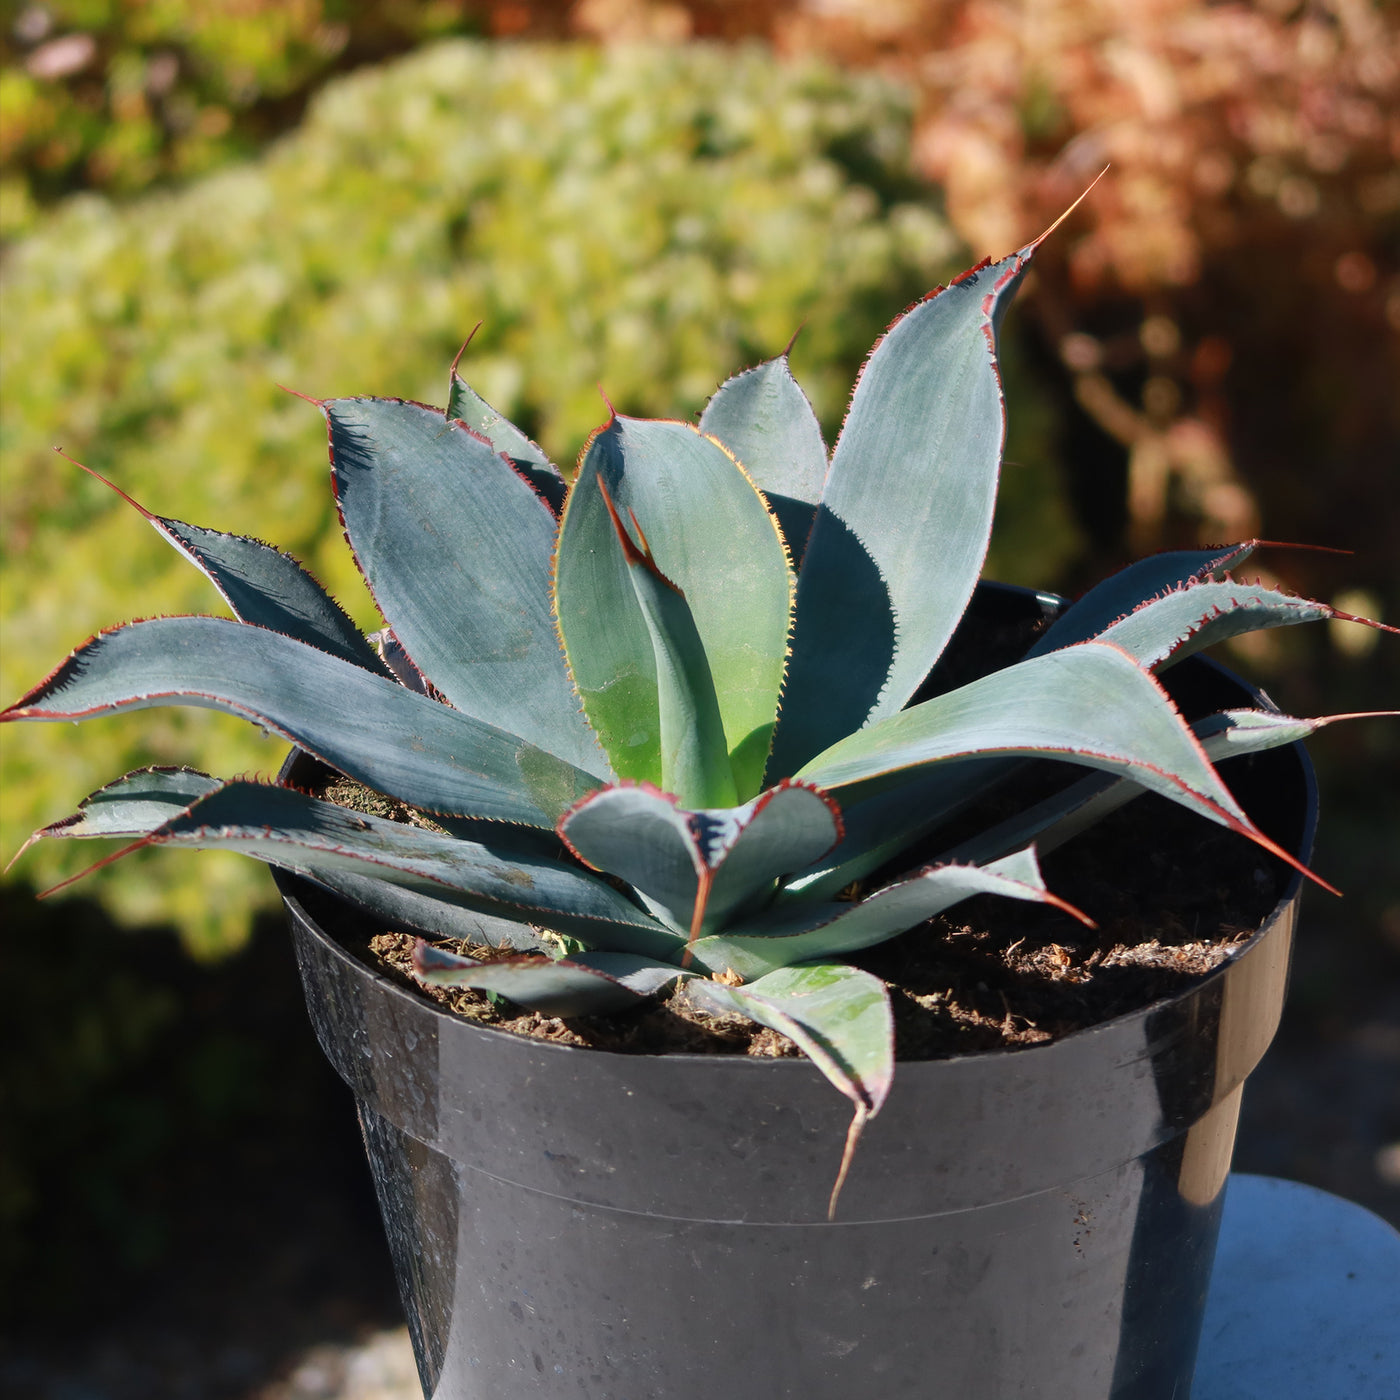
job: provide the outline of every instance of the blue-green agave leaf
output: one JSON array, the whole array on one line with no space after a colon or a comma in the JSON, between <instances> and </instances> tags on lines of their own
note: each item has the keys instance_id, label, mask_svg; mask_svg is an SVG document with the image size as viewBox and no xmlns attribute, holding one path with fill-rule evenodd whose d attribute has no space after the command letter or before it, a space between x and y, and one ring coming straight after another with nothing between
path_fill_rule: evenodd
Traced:
<instances>
[{"instance_id":1,"label":"blue-green agave leaf","mask_svg":"<svg viewBox=\"0 0 1400 1400\"><path fill-rule=\"evenodd\" d=\"M396 400L353 398L325 402L335 491L349 541L377 605L416 667L459 711L500 728L599 777L612 776L572 690L550 612L549 581L556 526L554 514L524 479L487 441L427 406Z\"/></svg>"},{"instance_id":2,"label":"blue-green agave leaf","mask_svg":"<svg viewBox=\"0 0 1400 1400\"><path fill-rule=\"evenodd\" d=\"M1033 840L1042 856L1087 830L1146 791L1140 783L1102 771L1088 776L948 851L940 859L984 863ZM1347 714L1301 719L1268 710L1244 708L1224 711L1194 722L1191 727L1207 757L1214 763L1300 741L1327 725L1340 720L1398 715L1400 711Z\"/></svg>"},{"instance_id":3,"label":"blue-green agave leaf","mask_svg":"<svg viewBox=\"0 0 1400 1400\"><path fill-rule=\"evenodd\" d=\"M908 310L878 342L862 370L832 461L805 553L797 593L791 663L769 771L773 778L793 773L844 735L902 708L938 659L972 595L989 542L1005 428L1004 406L996 360L996 330L1003 312L1030 263L1034 244L997 263L977 267Z\"/></svg>"},{"instance_id":4,"label":"blue-green agave leaf","mask_svg":"<svg viewBox=\"0 0 1400 1400\"><path fill-rule=\"evenodd\" d=\"M76 813L37 830L30 839L61 838L133 837L147 834L220 786L221 780L194 770L180 767L150 767L133 771L83 798Z\"/></svg>"},{"instance_id":5,"label":"blue-green agave leaf","mask_svg":"<svg viewBox=\"0 0 1400 1400\"><path fill-rule=\"evenodd\" d=\"M373 915L390 928L413 930L432 937L461 939L477 945L508 948L520 952L550 952L550 944L539 928L510 918L485 913L452 901L450 897L440 897L374 876L352 874L347 870L318 866L303 873L304 877Z\"/></svg>"},{"instance_id":6,"label":"blue-green agave leaf","mask_svg":"<svg viewBox=\"0 0 1400 1400\"><path fill-rule=\"evenodd\" d=\"M477 962L419 940L413 954L415 973L426 985L469 988L497 993L522 1006L550 1016L569 1017L628 1009L659 993L685 975L676 966L625 953L587 953L557 960L536 956Z\"/></svg>"},{"instance_id":7,"label":"blue-green agave leaf","mask_svg":"<svg viewBox=\"0 0 1400 1400\"><path fill-rule=\"evenodd\" d=\"M1034 756L1061 759L1129 776L1145 786L1230 829L1240 832L1297 868L1299 862L1256 828L1210 765L1193 734L1157 681L1123 650L1100 642L1086 642L1018 664L883 720L840 741L804 767L798 775L832 792L844 806L850 805L846 789L867 783L889 786L926 766L977 755Z\"/></svg>"},{"instance_id":8,"label":"blue-green agave leaf","mask_svg":"<svg viewBox=\"0 0 1400 1400\"><path fill-rule=\"evenodd\" d=\"M45 681L0 715L0 720L75 720L115 711L173 705L211 708L242 716L280 734L347 775L419 808L552 828L564 811L599 783L597 778L515 736L296 640L257 626L212 617L172 617L133 623L98 635L76 651Z\"/></svg>"},{"instance_id":9,"label":"blue-green agave leaf","mask_svg":"<svg viewBox=\"0 0 1400 1400\"><path fill-rule=\"evenodd\" d=\"M1198 582L1150 600L1101 631L1098 639L1123 648L1143 666L1153 669L1176 663L1203 648L1248 632L1338 617L1332 607L1263 586L1227 580ZM1348 619L1384 630L1397 630L1348 615Z\"/></svg>"},{"instance_id":10,"label":"blue-green agave leaf","mask_svg":"<svg viewBox=\"0 0 1400 1400\"><path fill-rule=\"evenodd\" d=\"M90 468L77 464L134 508L153 528L210 580L238 619L285 634L380 675L392 674L366 638L320 583L291 556L253 538L212 530L154 514L105 477Z\"/></svg>"},{"instance_id":11,"label":"blue-green agave leaf","mask_svg":"<svg viewBox=\"0 0 1400 1400\"><path fill-rule=\"evenodd\" d=\"M1019 767L1019 761L983 757L937 764L891 788L857 792L843 804L844 839L828 856L784 883L779 898L831 898L850 885L882 867L942 823L968 801L989 794Z\"/></svg>"},{"instance_id":12,"label":"blue-green agave leaf","mask_svg":"<svg viewBox=\"0 0 1400 1400\"><path fill-rule=\"evenodd\" d=\"M586 863L623 878L652 902L667 921L693 938L728 924L738 910L772 890L778 877L816 861L840 839L840 813L825 795L805 784L785 783L740 806L717 810L686 810L670 795L653 788L629 785L604 789L587 797L561 819L558 833Z\"/></svg>"},{"instance_id":13,"label":"blue-green agave leaf","mask_svg":"<svg viewBox=\"0 0 1400 1400\"><path fill-rule=\"evenodd\" d=\"M379 675L391 674L385 664L339 605L293 557L251 538L217 532L161 517L155 524L211 579L238 619L289 635Z\"/></svg>"},{"instance_id":14,"label":"blue-green agave leaf","mask_svg":"<svg viewBox=\"0 0 1400 1400\"><path fill-rule=\"evenodd\" d=\"M623 520L638 520L657 569L684 595L711 673L739 801L759 792L782 682L793 579L779 530L761 495L725 448L690 424L614 417L590 439L564 510L555 567L555 607L568 661L586 712L620 777L662 785L657 665L652 640L599 483Z\"/></svg>"},{"instance_id":15,"label":"blue-green agave leaf","mask_svg":"<svg viewBox=\"0 0 1400 1400\"><path fill-rule=\"evenodd\" d=\"M887 863L942 822L970 798L982 796L1015 771L1016 763L984 758L938 766L926 783L912 783L850 803L845 812L848 836L831 861L788 882L781 897L828 897ZM1042 856L1146 791L1138 782L1102 770L1085 777L939 856L938 861L982 865L1035 842ZM1296 720L1266 711L1238 710L1197 721L1190 726L1212 763L1234 755L1293 742L1330 720Z\"/></svg>"},{"instance_id":16,"label":"blue-green agave leaf","mask_svg":"<svg viewBox=\"0 0 1400 1400\"><path fill-rule=\"evenodd\" d=\"M944 820L968 798L982 793L1015 770L1011 765L987 758L941 766L928 780L843 800L847 837L829 861L789 883L794 893L830 895L881 866ZM1130 779L1103 774L1088 778L1007 821L994 842L976 838L942 858L982 862L1038 839L1043 853L1084 830L1145 790ZM1299 740L1332 719L1296 720L1262 711L1241 710L1235 723L1204 721L1191 725L1211 761ZM1202 625L1182 644L1188 651L1214 640L1260 607L1277 608L1277 623L1312 620L1324 606L1275 594L1275 601L1260 600L1258 588L1251 588L1245 606L1203 619L1190 610L1184 614ZM1144 643L1143 654L1134 658L1147 667L1160 655L1141 634L1147 630L1135 614L1124 621L1123 631L1112 625L1099 639L1108 643ZM1160 559L1196 560L1201 554L1185 552ZM1142 606L1142 619L1149 617L1161 599ZM1224 552L1209 552L1210 561L1225 562ZM1218 745L1206 736L1225 728ZM1204 585L1188 588L1190 596ZM1247 552L1254 542L1237 549ZM1042 835L1053 828L1057 836Z\"/></svg>"},{"instance_id":17,"label":"blue-green agave leaf","mask_svg":"<svg viewBox=\"0 0 1400 1400\"><path fill-rule=\"evenodd\" d=\"M418 669L390 628L385 627L369 635L368 640L388 670L400 684L416 693L441 698Z\"/></svg>"},{"instance_id":18,"label":"blue-green agave leaf","mask_svg":"<svg viewBox=\"0 0 1400 1400\"><path fill-rule=\"evenodd\" d=\"M685 993L700 1006L718 1013L736 1012L791 1038L837 1089L852 1101L855 1110L827 1211L832 1219L863 1126L881 1109L888 1095L894 1074L894 1026L886 983L869 973L841 964L824 963L782 968L746 986L727 986L699 978L687 984Z\"/></svg>"},{"instance_id":19,"label":"blue-green agave leaf","mask_svg":"<svg viewBox=\"0 0 1400 1400\"><path fill-rule=\"evenodd\" d=\"M1029 649L1026 659L1099 637L1105 630L1151 599L1194 583L1211 579L1247 559L1262 542L1254 540L1215 549L1162 552L1135 562L1094 586L1062 612Z\"/></svg>"},{"instance_id":20,"label":"blue-green agave leaf","mask_svg":"<svg viewBox=\"0 0 1400 1400\"><path fill-rule=\"evenodd\" d=\"M713 972L731 971L748 980L794 963L823 959L873 946L976 894L990 894L1051 904L1086 923L1090 920L1047 890L1032 849L1027 848L986 866L943 864L929 866L912 877L886 885L858 903L795 899L693 945L692 963Z\"/></svg>"},{"instance_id":21,"label":"blue-green agave leaf","mask_svg":"<svg viewBox=\"0 0 1400 1400\"><path fill-rule=\"evenodd\" d=\"M682 947L683 941L605 881L570 864L538 859L532 850L512 847L508 828L491 844L468 841L412 825L360 813L291 789L233 779L150 833L141 844L232 850L314 879L334 871L389 882L481 913L539 925L622 950L660 956Z\"/></svg>"},{"instance_id":22,"label":"blue-green agave leaf","mask_svg":"<svg viewBox=\"0 0 1400 1400\"><path fill-rule=\"evenodd\" d=\"M458 373L455 363L450 378L450 395L445 417L461 422L487 440L497 452L502 454L546 501L556 515L562 510L567 488L559 470L538 445L476 393Z\"/></svg>"},{"instance_id":23,"label":"blue-green agave leaf","mask_svg":"<svg viewBox=\"0 0 1400 1400\"><path fill-rule=\"evenodd\" d=\"M787 352L730 378L712 397L700 419L700 430L718 439L732 452L764 495L781 528L795 567L799 567L828 468L828 455L819 424L810 403L792 375Z\"/></svg>"}]
</instances>

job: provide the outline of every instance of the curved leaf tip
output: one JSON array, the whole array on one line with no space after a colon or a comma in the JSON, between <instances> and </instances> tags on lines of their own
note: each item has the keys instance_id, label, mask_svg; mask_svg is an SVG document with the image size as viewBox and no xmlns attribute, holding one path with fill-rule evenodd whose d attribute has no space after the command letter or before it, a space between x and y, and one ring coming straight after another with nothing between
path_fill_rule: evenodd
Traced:
<instances>
[{"instance_id":1,"label":"curved leaf tip","mask_svg":"<svg viewBox=\"0 0 1400 1400\"><path fill-rule=\"evenodd\" d=\"M1111 165L1107 164L1082 192L1045 230L1028 245L1026 251L1033 252L1053 234L1073 213L1088 196L1109 171Z\"/></svg>"},{"instance_id":2,"label":"curved leaf tip","mask_svg":"<svg viewBox=\"0 0 1400 1400\"><path fill-rule=\"evenodd\" d=\"M449 382L458 377L459 365L476 334L484 323L482 320L478 320L457 352L451 364L449 371Z\"/></svg>"},{"instance_id":3,"label":"curved leaf tip","mask_svg":"<svg viewBox=\"0 0 1400 1400\"><path fill-rule=\"evenodd\" d=\"M275 387L319 409L324 410L324 406L329 400L318 399L303 392L279 383L275 383Z\"/></svg>"}]
</instances>

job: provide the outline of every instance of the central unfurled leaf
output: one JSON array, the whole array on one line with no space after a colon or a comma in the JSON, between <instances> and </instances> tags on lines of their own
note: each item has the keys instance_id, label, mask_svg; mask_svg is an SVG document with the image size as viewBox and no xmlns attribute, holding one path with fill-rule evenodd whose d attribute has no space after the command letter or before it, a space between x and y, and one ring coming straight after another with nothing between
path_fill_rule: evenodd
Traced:
<instances>
[{"instance_id":1,"label":"central unfurled leaf","mask_svg":"<svg viewBox=\"0 0 1400 1400\"><path fill-rule=\"evenodd\" d=\"M4 713L3 719L70 720L123 710L178 705L215 709L253 720L378 791L425 809L552 828L563 811L600 784L592 775L514 736L311 646L260 627L213 617L172 617L134 623L97 636L76 651L51 677Z\"/></svg>"},{"instance_id":2,"label":"central unfurled leaf","mask_svg":"<svg viewBox=\"0 0 1400 1400\"><path fill-rule=\"evenodd\" d=\"M836 1088L852 1101L855 1111L827 1210L832 1218L863 1126L881 1109L888 1095L894 1074L894 1025L886 983L871 974L842 964L811 964L780 969L746 986L728 986L700 979L687 983L686 994L701 1007L720 1012L738 1012L793 1039Z\"/></svg>"},{"instance_id":3,"label":"central unfurled leaf","mask_svg":"<svg viewBox=\"0 0 1400 1400\"><path fill-rule=\"evenodd\" d=\"M623 522L637 521L658 571L681 592L698 633L711 677L739 801L758 793L771 739L785 663L792 577L777 525L756 488L725 449L689 424L615 417L591 439L565 506L553 580L559 628L584 709L620 777L662 785L658 665L653 639L599 483L603 483Z\"/></svg>"},{"instance_id":4,"label":"central unfurled leaf","mask_svg":"<svg viewBox=\"0 0 1400 1400\"><path fill-rule=\"evenodd\" d=\"M341 399L323 405L329 428L335 488L347 536L377 605L415 666L458 709L604 778L612 775L572 691L549 609L549 572L557 522L550 508L490 443L429 407L395 400Z\"/></svg>"},{"instance_id":5,"label":"central unfurled leaf","mask_svg":"<svg viewBox=\"0 0 1400 1400\"><path fill-rule=\"evenodd\" d=\"M694 937L703 931L724 927L737 911L773 887L775 879L820 859L840 838L840 818L834 803L810 786L792 783L770 790L742 806L724 810L685 810L669 795L647 787L629 785L601 790L583 801L560 820L559 834L576 853L592 866L625 879L658 907L673 925Z\"/></svg>"},{"instance_id":6,"label":"central unfurled leaf","mask_svg":"<svg viewBox=\"0 0 1400 1400\"><path fill-rule=\"evenodd\" d=\"M720 440L732 452L761 491L778 520L795 566L800 566L829 462L820 426L807 398L792 376L786 353L730 378L713 396L700 419L700 430Z\"/></svg>"},{"instance_id":7,"label":"central unfurled leaf","mask_svg":"<svg viewBox=\"0 0 1400 1400\"><path fill-rule=\"evenodd\" d=\"M601 477L596 479L650 639L655 664L662 787L690 806L729 806L737 801L737 791L713 677L699 632L684 593L661 572L631 511L632 528L641 536L640 545L632 540Z\"/></svg>"},{"instance_id":8,"label":"central unfurled leaf","mask_svg":"<svg viewBox=\"0 0 1400 1400\"><path fill-rule=\"evenodd\" d=\"M772 777L790 775L818 753L867 722L899 711L928 674L960 619L976 584L989 541L1006 423L994 341L1001 314L1030 263L1033 246L968 274L921 302L894 323L870 354L855 389L806 547L796 600L792 659L769 772Z\"/></svg>"}]
</instances>

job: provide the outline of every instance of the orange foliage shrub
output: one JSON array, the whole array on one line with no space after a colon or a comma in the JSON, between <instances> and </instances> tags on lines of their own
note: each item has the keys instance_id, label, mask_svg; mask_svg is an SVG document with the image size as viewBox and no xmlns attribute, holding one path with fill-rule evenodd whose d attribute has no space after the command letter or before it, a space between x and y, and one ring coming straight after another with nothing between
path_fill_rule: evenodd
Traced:
<instances>
[{"instance_id":1,"label":"orange foliage shrub","mask_svg":"<svg viewBox=\"0 0 1400 1400\"><path fill-rule=\"evenodd\" d=\"M1400 320L1400 10L1373 0L1236 0L804 0L579 0L569 13L573 30L606 39L763 36L783 52L817 52L900 75L921 93L916 149L922 170L943 189L952 221L976 254L998 256L1044 227L1106 164L1112 169L1067 232L1047 247L1031 299L1045 344L1059 359L1083 411L1129 454L1127 498L1132 549L1253 534L1262 525L1256 495L1278 468L1268 431L1252 454L1230 430L1231 407L1258 417L1249 395L1274 395L1285 366L1301 415L1339 379L1347 383L1346 422L1313 433L1318 451L1339 431L1359 457L1395 446ZM1270 509L1269 529L1288 530L1303 511L1296 481ZM535 24L557 23L559 5L530 6Z\"/></svg>"},{"instance_id":2,"label":"orange foliage shrub","mask_svg":"<svg viewBox=\"0 0 1400 1400\"><path fill-rule=\"evenodd\" d=\"M607 39L763 36L783 52L820 51L848 64L879 67L912 82L923 95L917 151L925 173L945 190L950 214L978 253L1007 249L1062 207L1106 164L1116 177L1094 202L1092 230L1076 246L1072 265L1079 286L1098 287L1107 277L1132 290L1196 281L1204 248L1246 237L1249 211L1303 222L1325 212L1368 219L1400 210L1400 23L1372 0L1271 0L1215 5L1192 0L702 0L578 0L569 13L573 30ZM519 28L552 29L562 7L548 3L506 5ZM1375 278L1355 258L1337 273L1347 291Z\"/></svg>"}]
</instances>

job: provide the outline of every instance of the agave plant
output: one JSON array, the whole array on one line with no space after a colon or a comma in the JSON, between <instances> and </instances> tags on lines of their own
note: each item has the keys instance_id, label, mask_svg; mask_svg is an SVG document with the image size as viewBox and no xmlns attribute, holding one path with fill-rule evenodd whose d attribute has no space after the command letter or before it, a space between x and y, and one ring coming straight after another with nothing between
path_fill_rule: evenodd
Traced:
<instances>
[{"instance_id":1,"label":"agave plant","mask_svg":"<svg viewBox=\"0 0 1400 1400\"><path fill-rule=\"evenodd\" d=\"M1252 824L1214 768L1211 759L1291 741L1327 722L1239 709L1188 726L1153 674L1202 647L1248 630L1338 616L1330 607L1229 577L1257 543L1160 555L1123 570L1061 613L1017 663L911 704L965 613L988 546L1005 425L995 343L1002 316L1040 240L996 263L983 263L905 311L870 352L833 453L783 354L725 382L696 425L611 414L586 445L571 485L538 447L467 386L453 363L447 409L376 397L315 401L327 420L335 495L348 540L387 626L368 640L299 564L266 544L138 511L215 584L236 617L165 617L122 625L85 643L2 718L58 721L169 703L210 707L250 718L360 783L431 818L417 824L368 815L285 785L160 768L129 773L36 836L130 836L136 845L236 849L358 901L391 925L481 942L481 913L514 920L504 955L482 962L419 941L415 964L423 982L477 988L558 1016L616 1010L676 987L706 1009L739 1013L789 1036L855 1106L834 1198L860 1130L886 1100L895 1066L887 985L843 960L978 892L1061 905L1042 880L1032 842L1054 843L1135 794L1152 790L1296 863ZM1096 772L922 869L871 878L1026 757L1058 758Z\"/></svg>"}]
</instances>

